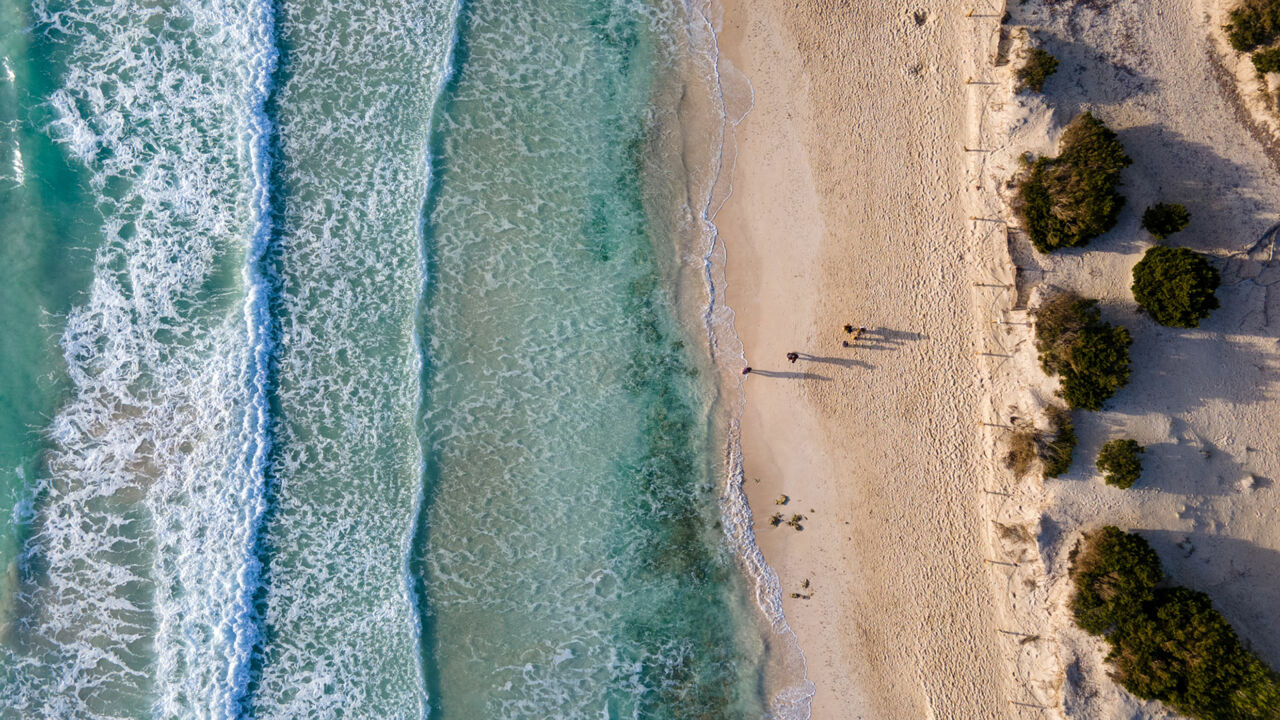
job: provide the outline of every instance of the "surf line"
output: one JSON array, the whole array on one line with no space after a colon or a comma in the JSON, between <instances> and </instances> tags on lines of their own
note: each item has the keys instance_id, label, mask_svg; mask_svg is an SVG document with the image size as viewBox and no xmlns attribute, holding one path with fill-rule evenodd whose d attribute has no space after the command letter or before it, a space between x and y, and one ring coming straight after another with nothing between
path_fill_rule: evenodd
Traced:
<instances>
[{"instance_id":1,"label":"surf line","mask_svg":"<svg viewBox=\"0 0 1280 720\"><path fill-rule=\"evenodd\" d=\"M754 591L756 604L782 646L775 651L788 656L774 660L787 667L788 676L769 701L771 716L785 720L808 720L811 716L811 704L817 688L809 678L806 657L783 612L781 584L776 570L766 561L754 535L752 510L746 496L740 423L745 407L745 388L739 376L732 400L725 404L728 415L725 454L726 471L721 488L720 507L724 533ZM732 195L737 153L726 163L726 144L737 143L729 128L738 126L755 107L755 91L748 81L751 103L737 118L730 117L721 65L722 58L718 32L710 14L715 0L708 0L700 5L689 4L691 49L701 49L711 67L713 101L720 115L716 150L701 207L696 208L705 241L702 270L708 299L702 315L710 353L715 363L737 362L733 369L745 364L744 348L735 326L736 315L725 300L727 281L725 274L728 250L716 224L716 217ZM728 180L728 193L716 203L716 190L722 178Z\"/></svg>"},{"instance_id":2,"label":"surf line","mask_svg":"<svg viewBox=\"0 0 1280 720\"><path fill-rule=\"evenodd\" d=\"M417 484L407 526L402 541L402 590L411 620L411 632L417 653L416 664L418 685L419 717L426 719L430 714L430 685L427 672L428 652L423 623L425 580L415 549L425 526L427 462L424 419L427 409L427 357L424 348L426 308L428 299L431 262L428 251L428 227L435 189L435 168L433 158L438 148L435 133L439 102L452 85L457 73L457 51L464 0L454 0L449 21L449 35L430 102L429 116L424 129L425 146L422 153L423 193L417 220L418 263L417 318L411 340L415 351L413 368L418 381L416 433L418 439Z\"/></svg>"},{"instance_id":3,"label":"surf line","mask_svg":"<svg viewBox=\"0 0 1280 720\"><path fill-rule=\"evenodd\" d=\"M268 256L274 231L271 197L272 147L277 132L267 110L279 61L274 7L271 0L250 0L243 21L249 55L245 68L246 92L246 127L242 141L247 151L251 176L249 203L250 213L250 232L242 275L246 291L243 309L248 351L240 376L249 391L243 422L239 471L245 479L240 510L244 529L239 568L234 580L230 611L223 616L221 633L228 646L222 714L229 720L235 720L246 713L254 655L263 638L262 619L254 601L262 581L262 561L259 555L259 544L267 509L267 475L272 443L270 403L272 389L271 362L277 345L270 305L274 285Z\"/></svg>"}]
</instances>

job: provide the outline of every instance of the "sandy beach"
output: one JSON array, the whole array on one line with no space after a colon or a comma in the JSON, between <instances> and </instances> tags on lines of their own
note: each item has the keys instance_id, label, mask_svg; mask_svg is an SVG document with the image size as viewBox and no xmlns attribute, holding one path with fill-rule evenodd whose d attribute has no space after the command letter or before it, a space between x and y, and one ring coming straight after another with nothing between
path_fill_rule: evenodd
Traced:
<instances>
[{"instance_id":1,"label":"sandy beach","mask_svg":"<svg viewBox=\"0 0 1280 720\"><path fill-rule=\"evenodd\" d=\"M780 572L786 614L807 656L810 677L817 686L813 718L990 718L1006 716L1008 692L997 643L998 628L981 537L977 370L973 349L962 146L966 140L965 66L970 62L965 17L946 2L923 3L911 12L881 3L726 2L721 52L753 82L756 106L740 127L733 196L716 219L728 251L728 297L749 361L759 372L749 377L742 431L747 489L756 517L756 533L766 558ZM774 511L804 515L803 531L768 524ZM850 348L843 347L845 323L869 328ZM789 350L803 354L795 365L785 361ZM791 498L784 507L774 505L781 493Z\"/></svg>"},{"instance_id":2,"label":"sandy beach","mask_svg":"<svg viewBox=\"0 0 1280 720\"><path fill-rule=\"evenodd\" d=\"M725 2L721 52L753 82L755 107L740 126L733 196L716 220L727 247L728 298L751 366L742 433L747 487L764 556L780 573L787 618L798 637L816 686L813 718L987 718L992 717L1167 718L1168 709L1129 696L1107 677L1102 643L1075 628L1069 614L1069 555L1082 533L1109 523L1141 533L1156 549L1173 581L1206 592L1265 661L1280 666L1273 610L1280 598L1276 476L1280 478L1280 400L1273 295L1277 156L1247 57L1231 54L1217 29L1231 3L1218 0L1138 1L1112 4L1031 2L984 10L943 4ZM1036 361L1028 306L1058 287L1099 299L1107 320L1128 327L1134 336L1132 381L1099 413L1075 412L1080 442L1071 471L1057 480L1017 479L1004 466L1008 426L1042 419L1058 388ZM1019 233L1008 184L1023 153L1053 154L1065 123L1087 108L1116 130L1135 164L1122 177L1127 204L1117 227L1082 250L1040 256ZM1138 312L1129 291L1130 271L1152 240L1139 226L1143 208L1160 201L1185 203L1194 221L1174 242L1209 254L1223 273L1222 308L1196 330L1162 328ZM1125 491L1103 485L1093 461L1102 442L1123 435L1148 446L1146 471L1138 487ZM1032 41L1059 57L1063 65L1041 94L1016 92L1013 70ZM805 515L802 532L767 522L774 513ZM869 328L852 347L843 347L845 323ZM1012 57L997 64L997 47Z\"/></svg>"}]
</instances>

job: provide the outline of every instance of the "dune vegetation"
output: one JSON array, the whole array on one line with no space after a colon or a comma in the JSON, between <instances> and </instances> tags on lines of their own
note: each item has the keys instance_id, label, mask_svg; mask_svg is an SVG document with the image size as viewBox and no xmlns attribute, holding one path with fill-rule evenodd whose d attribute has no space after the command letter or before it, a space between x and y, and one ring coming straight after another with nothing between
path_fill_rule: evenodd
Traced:
<instances>
[{"instance_id":1,"label":"dune vegetation","mask_svg":"<svg viewBox=\"0 0 1280 720\"><path fill-rule=\"evenodd\" d=\"M1026 426L1015 429L1009 436L1005 464L1006 468L1012 470L1017 477L1022 478L1029 474L1033 468L1039 466L1044 478L1057 477L1067 472L1070 468L1077 438L1070 412L1061 406L1051 406L1045 410L1049 421L1047 430Z\"/></svg>"},{"instance_id":2,"label":"dune vegetation","mask_svg":"<svg viewBox=\"0 0 1280 720\"><path fill-rule=\"evenodd\" d=\"M1086 112L1071 121L1063 134L1060 154L1056 157L1040 157L1029 164L1020 183L1015 209L1023 220L1032 244L1038 251L1046 253L1065 248L1082 246L1114 227L1125 200L1118 192L1122 170L1131 164L1117 135L1090 113Z\"/></svg>"},{"instance_id":3,"label":"dune vegetation","mask_svg":"<svg viewBox=\"0 0 1280 720\"><path fill-rule=\"evenodd\" d=\"M1228 40L1233 49L1242 52L1248 52L1273 43L1280 37L1280 0L1243 0L1229 12L1227 24L1225 28Z\"/></svg>"},{"instance_id":4,"label":"dune vegetation","mask_svg":"<svg viewBox=\"0 0 1280 720\"><path fill-rule=\"evenodd\" d=\"M1161 701L1177 711L1197 720L1280 720L1280 677L1244 646L1232 627L1203 593L1167 584L1159 558L1144 538L1109 525L1086 537L1073 553L1071 573L1075 591L1070 605L1077 625L1089 633L1103 637L1111 648L1107 658L1115 681L1139 698Z\"/></svg>"},{"instance_id":5,"label":"dune vegetation","mask_svg":"<svg viewBox=\"0 0 1280 720\"><path fill-rule=\"evenodd\" d=\"M1102 321L1097 301L1083 298L1073 293L1062 292L1044 302L1035 313L1035 341L1042 368L1050 375L1057 375L1062 383L1060 393L1071 409L1100 410L1105 402L1128 382L1130 374L1129 347L1132 341L1128 330Z\"/></svg>"},{"instance_id":6,"label":"dune vegetation","mask_svg":"<svg viewBox=\"0 0 1280 720\"><path fill-rule=\"evenodd\" d=\"M1184 229L1190 223L1190 214L1184 205L1171 203L1158 203L1147 208L1142 217L1142 226L1156 238L1161 240Z\"/></svg>"},{"instance_id":7,"label":"dune vegetation","mask_svg":"<svg viewBox=\"0 0 1280 720\"><path fill-rule=\"evenodd\" d=\"M1211 265L1206 257L1189 249L1157 246L1149 249L1133 269L1132 293L1139 306L1158 323L1173 327L1194 328L1220 305L1215 293L1221 282L1219 271Z\"/></svg>"},{"instance_id":8,"label":"dune vegetation","mask_svg":"<svg viewBox=\"0 0 1280 720\"><path fill-rule=\"evenodd\" d=\"M1173 584L1165 575L1158 554L1143 537L1109 525L1086 535L1070 554L1073 591L1068 609L1078 627L1107 641L1109 676L1137 698L1158 701L1193 720L1280 720L1280 676L1252 652L1206 594ZM1043 371L1060 379L1059 393L1068 406L1047 406L1050 431L1018 426L1009 435L1005 465L1020 477L1039 465L1048 479L1068 472L1076 442L1071 410L1100 410L1129 381L1131 336L1127 329L1103 321L1098 301L1054 288L1032 312L1035 345ZM1075 116L1062 134L1058 156L1026 157L1013 184L1016 193L1011 204L1035 250L1042 253L1082 247L1116 227L1126 200L1120 193L1123 170L1132 164L1117 134L1088 111ZM1189 248L1151 247L1133 268L1131 292L1140 309L1162 326L1194 328L1220 305L1216 293L1222 278L1210 258ZM1238 0L1224 29L1233 49L1250 53L1258 73L1280 72L1280 0ZM1123 489L1133 488L1143 477L1145 448L1132 438L1109 439L1100 449L1094 463L1108 485ZM1142 227L1160 242L1186 229L1192 218L1186 205L1160 201L1142 212ZM1047 51L1031 49L1024 65L1013 71L1017 92L1038 91L1059 64ZM1060 276L1068 287L1075 278L1069 270ZM1063 269L1051 261L1045 273Z\"/></svg>"},{"instance_id":9,"label":"dune vegetation","mask_svg":"<svg viewBox=\"0 0 1280 720\"><path fill-rule=\"evenodd\" d=\"M1025 62L1016 72L1019 92L1029 90L1035 92L1042 92L1044 84L1050 76L1056 72L1059 62L1052 54L1041 48L1030 48Z\"/></svg>"},{"instance_id":10,"label":"dune vegetation","mask_svg":"<svg viewBox=\"0 0 1280 720\"><path fill-rule=\"evenodd\" d=\"M1142 474L1142 454L1146 450L1133 439L1116 439L1105 443L1100 450L1096 462L1097 469L1104 474L1104 483L1123 489L1127 489L1133 486Z\"/></svg>"}]
</instances>

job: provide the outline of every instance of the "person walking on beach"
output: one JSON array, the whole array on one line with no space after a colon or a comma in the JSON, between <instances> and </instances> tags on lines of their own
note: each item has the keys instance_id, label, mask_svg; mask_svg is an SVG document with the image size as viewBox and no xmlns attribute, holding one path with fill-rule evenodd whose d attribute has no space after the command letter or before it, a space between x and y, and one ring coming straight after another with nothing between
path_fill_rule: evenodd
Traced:
<instances>
[{"instance_id":1,"label":"person walking on beach","mask_svg":"<svg viewBox=\"0 0 1280 720\"><path fill-rule=\"evenodd\" d=\"M850 324L845 324L842 329L848 334L852 334L856 328Z\"/></svg>"},{"instance_id":2,"label":"person walking on beach","mask_svg":"<svg viewBox=\"0 0 1280 720\"><path fill-rule=\"evenodd\" d=\"M790 363L794 364L799 358L799 354L795 351L786 353L786 358Z\"/></svg>"},{"instance_id":3,"label":"person walking on beach","mask_svg":"<svg viewBox=\"0 0 1280 720\"><path fill-rule=\"evenodd\" d=\"M752 368L749 366L745 367L744 367L740 374L744 375L744 376L749 374L752 372Z\"/></svg>"}]
</instances>

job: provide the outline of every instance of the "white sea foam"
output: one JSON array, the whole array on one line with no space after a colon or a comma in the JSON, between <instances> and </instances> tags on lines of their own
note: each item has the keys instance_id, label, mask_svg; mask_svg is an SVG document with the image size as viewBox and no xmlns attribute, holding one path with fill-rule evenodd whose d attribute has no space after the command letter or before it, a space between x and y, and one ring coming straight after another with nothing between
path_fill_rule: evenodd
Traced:
<instances>
[{"instance_id":1,"label":"white sea foam","mask_svg":"<svg viewBox=\"0 0 1280 720\"><path fill-rule=\"evenodd\" d=\"M244 8L215 2L141 8L130 3L38 2L33 6L37 31L56 47L67 70L48 101L54 117L50 130L89 171L104 230L87 299L68 314L61 344L74 394L49 425L52 449L46 471L36 478L30 536L21 558L20 621L12 643L0 650L12 679L4 711L20 716L107 717L153 714L163 717L225 717L236 700L235 662L246 640L235 616L246 570L245 544L252 536L254 483L241 462L254 397L244 371L253 364L253 340L225 295L203 293L243 252L255 220L246 213L252 174L241 160L236 129L246 127L248 96L240 72L253 61L243 26Z\"/></svg>"},{"instance_id":2,"label":"white sea foam","mask_svg":"<svg viewBox=\"0 0 1280 720\"><path fill-rule=\"evenodd\" d=\"M25 172L20 141L20 123L17 117L17 105L16 76L11 66L9 56L3 56L0 60L0 68L3 72L3 78L7 85L0 92L0 144L0 160L6 152L9 156L9 172L0 174L0 180L12 181L16 186L23 186L25 182Z\"/></svg>"},{"instance_id":3,"label":"white sea foam","mask_svg":"<svg viewBox=\"0 0 1280 720\"><path fill-rule=\"evenodd\" d=\"M229 611L214 634L230 645L225 672L226 695L223 699L223 715L229 720L242 716L250 680L252 654L261 639L258 614L254 606L262 569L257 547L266 506L266 475L271 450L269 366L275 348L269 303L272 289L266 266L273 230L270 201L272 124L265 111L278 58L272 4L267 0L251 0L241 26L236 26L246 37L249 58L242 71L248 92L246 97L247 133L242 142L250 171L250 233L242 280L247 289L243 310L249 357L239 381L249 388L248 406L242 420L240 462L245 484L239 497L240 533Z\"/></svg>"},{"instance_id":4,"label":"white sea foam","mask_svg":"<svg viewBox=\"0 0 1280 720\"><path fill-rule=\"evenodd\" d=\"M429 658L423 656L422 615L425 610L424 601L416 589L419 579L414 570L415 542L419 534L425 499L426 457L421 442L423 429L415 422L415 433L418 437L416 471L416 485L409 517L400 550L403 561L401 582L411 622L411 635L414 645L419 694L418 699L419 715L424 718L430 716L429 693L425 672ZM427 179L415 226L417 230L417 313L420 317L425 310L429 261L426 252L426 238L422 236L428 220L425 213L432 174L432 160L429 146L433 123L428 123L425 135L428 144L423 149L421 175ZM454 1L449 20L451 32L431 100L432 116L434 120L434 109L453 75L454 53L458 38L458 20L461 9L461 1ZM416 327L410 338L414 349L412 373L419 381L417 385L416 406L420 414L426 400L425 386L421 381L425 366L424 343Z\"/></svg>"},{"instance_id":5,"label":"white sea foam","mask_svg":"<svg viewBox=\"0 0 1280 720\"><path fill-rule=\"evenodd\" d=\"M279 233L269 258L279 269L280 294L273 300L281 332L275 357L277 418L272 473L279 486L265 541L271 546L264 621L271 628L252 704L258 717L327 717L412 718L426 715L425 682L420 672L418 613L406 565L423 470L415 430L421 368L412 330L422 289L421 213L430 168L425 159L434 104L441 87L454 34L455 0L424 3L283 2L277 30L291 49L278 91L279 182L287 191L278 208Z\"/></svg>"},{"instance_id":6,"label":"white sea foam","mask_svg":"<svg viewBox=\"0 0 1280 720\"><path fill-rule=\"evenodd\" d=\"M769 643L774 681L785 683L772 689L776 692L771 704L772 717L782 720L808 720L815 687L808 677L804 655L783 613L782 590L777 573L765 560L755 538L753 516L745 494L739 422L746 396L736 370L746 364L743 347L734 324L735 314L725 301L725 275L726 251L714 218L732 194L733 163L726 157L737 157L731 130L742 121L754 104L754 91L747 82L751 100L738 116L731 118L726 105L726 90L716 29L709 15L713 4L706 2L690 6L690 46L706 59L705 73L719 111L720 130L709 181L704 184L703 203L695 209L703 240L703 275L708 299L703 317L712 357L721 370L721 378L737 378L737 384L726 388L730 418L726 431L725 472L721 500L724 531L754 587L756 603L770 625L778 641Z\"/></svg>"},{"instance_id":7,"label":"white sea foam","mask_svg":"<svg viewBox=\"0 0 1280 720\"><path fill-rule=\"evenodd\" d=\"M66 49L68 71L49 101L55 134L88 171L105 222L88 299L68 315L61 343L74 393L48 429L55 448L37 486L18 602L23 612L15 643L1 649L11 697L0 715L230 717L251 708L260 717L420 717L426 713L417 608L406 561L422 500L422 458L409 451L421 364L411 320L424 288L420 213L430 167L420 160L448 58L457 4L351 6L284 2L278 28L292 48L277 130L262 112L272 75L271 18L265 2L154 4L36 1L37 31ZM567 518L550 498L490 514L492 527L457 527L477 544L434 558L436 604L528 612L528 598L550 598L579 609L611 605L641 597L626 585L627 559L588 571L576 564L612 551L601 544L539 553L539 522L584 522L612 541L642 546L644 530L618 539L611 529L634 526L633 507L616 503L610 487L574 488L573 500L600 509L598 518ZM500 708L504 717L585 701L607 681L640 697L642 668L680 669L698 650L675 640L637 657L570 615L552 613L560 643L545 649L552 666L527 663L508 668L527 693ZM499 294L514 280L533 288L555 260L550 246L503 249L459 285ZM506 338L493 349L489 380L538 377L529 395L573 386L582 378L512 349L519 338ZM479 459L516 467L523 452L578 461L607 478L609 462L552 437L533 448L498 436ZM521 595L468 574L490 552L514 563L547 563L556 571L519 578ZM450 412L493 422L482 438L513 421L530 422L517 396L493 408L477 397ZM616 331L603 321L562 316L549 307L564 358L575 357L575 341ZM485 227L491 243L536 227L530 216L556 210L550 201ZM586 366L625 408L624 378L615 367ZM268 206L268 180L278 174L291 191L276 216ZM261 677L249 677L260 621L274 630L263 648ZM586 416L563 426L574 439L608 429ZM263 571L271 573L264 618L251 602ZM268 525L263 491L268 475L278 484L278 505ZM240 266L240 294L206 293ZM269 570L255 565L264 532L273 548ZM282 166L269 167L267 144L276 135ZM432 428L442 438L476 429L460 426ZM269 425L268 390L284 413ZM277 387L268 387L268 360L275 360ZM655 509L684 498L648 498ZM279 335L273 335L270 309L279 310Z\"/></svg>"},{"instance_id":8,"label":"white sea foam","mask_svg":"<svg viewBox=\"0 0 1280 720\"><path fill-rule=\"evenodd\" d=\"M25 172L20 143L15 139L12 152L12 178L17 185L21 186L25 184Z\"/></svg>"},{"instance_id":9,"label":"white sea foam","mask_svg":"<svg viewBox=\"0 0 1280 720\"><path fill-rule=\"evenodd\" d=\"M714 496L701 481L702 449L702 384L682 375L687 359L670 346L677 336L663 289L646 290L654 272L647 219L634 199L634 154L617 152L619 141L635 143L647 127L635 114L650 97L654 47L679 28L673 6L605 2L582 18L580 5L547 3L508 12L473 7L472 63L444 121L450 174L434 218L437 275L430 309L432 385L426 422L437 478L429 521L428 590L442 650L436 666L451 712L460 717L659 717L680 707L713 710L719 688L741 689L743 705L750 705L757 689L749 670L755 637L738 648L734 600L719 582L732 562L719 536L709 547L680 533L715 518Z\"/></svg>"}]
</instances>

